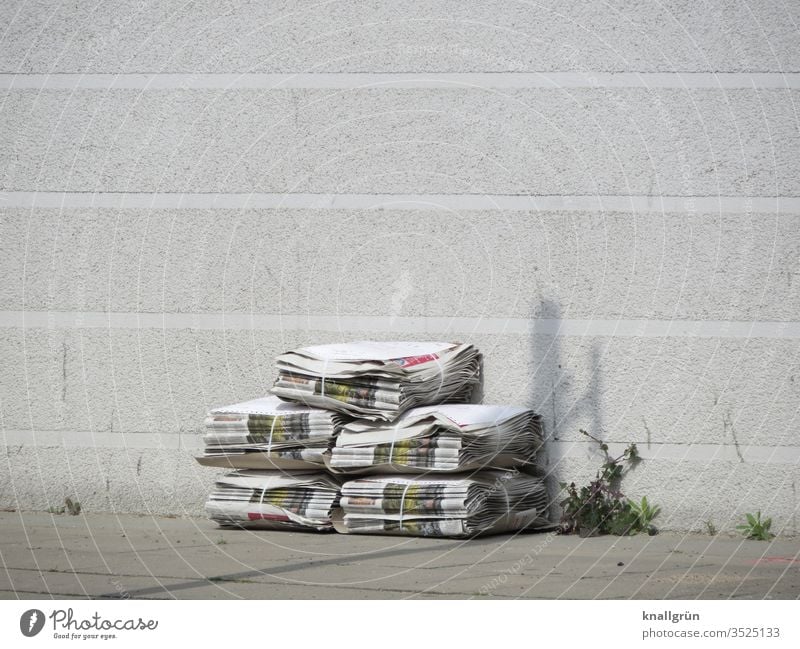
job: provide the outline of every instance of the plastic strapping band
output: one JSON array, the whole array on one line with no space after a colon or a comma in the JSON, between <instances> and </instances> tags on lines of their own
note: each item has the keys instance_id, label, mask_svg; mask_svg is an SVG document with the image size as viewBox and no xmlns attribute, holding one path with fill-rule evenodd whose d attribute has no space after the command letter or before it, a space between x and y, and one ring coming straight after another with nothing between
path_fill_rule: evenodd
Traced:
<instances>
[{"instance_id":1,"label":"plastic strapping band","mask_svg":"<svg viewBox=\"0 0 800 649\"><path fill-rule=\"evenodd\" d=\"M267 488L263 487L259 502L260 507L259 516L260 514L262 520L264 519L263 506L263 502L266 494Z\"/></svg>"},{"instance_id":2,"label":"plastic strapping band","mask_svg":"<svg viewBox=\"0 0 800 649\"><path fill-rule=\"evenodd\" d=\"M435 395L435 399L438 399L444 383L445 374L445 370L440 354L444 352L437 353L433 353L434 359L439 372L440 377L439 382ZM450 351L449 349L446 351Z\"/></svg>"},{"instance_id":3,"label":"plastic strapping band","mask_svg":"<svg viewBox=\"0 0 800 649\"><path fill-rule=\"evenodd\" d=\"M408 490L412 484L411 482L408 482L405 487L402 493L401 498L399 514L399 526L402 531L403 525L403 519L405 499Z\"/></svg>"},{"instance_id":4,"label":"plastic strapping band","mask_svg":"<svg viewBox=\"0 0 800 649\"><path fill-rule=\"evenodd\" d=\"M267 453L268 457L271 457L271 449L274 429L277 422L278 416L274 414L271 426L268 440L268 444Z\"/></svg>"},{"instance_id":5,"label":"plastic strapping band","mask_svg":"<svg viewBox=\"0 0 800 649\"><path fill-rule=\"evenodd\" d=\"M500 481L500 485L502 488L505 496L506 504L506 509L507 511L505 515L510 516L511 512L510 501L509 495L506 487L502 480Z\"/></svg>"},{"instance_id":6,"label":"plastic strapping band","mask_svg":"<svg viewBox=\"0 0 800 649\"><path fill-rule=\"evenodd\" d=\"M325 359L324 361L321 379L321 397L324 398L325 396L325 380L327 371L328 359Z\"/></svg>"},{"instance_id":7,"label":"plastic strapping band","mask_svg":"<svg viewBox=\"0 0 800 649\"><path fill-rule=\"evenodd\" d=\"M393 453L397 436L398 431L399 421L395 423L393 431L393 437L391 442L388 461L389 465L391 465L393 461Z\"/></svg>"}]
</instances>

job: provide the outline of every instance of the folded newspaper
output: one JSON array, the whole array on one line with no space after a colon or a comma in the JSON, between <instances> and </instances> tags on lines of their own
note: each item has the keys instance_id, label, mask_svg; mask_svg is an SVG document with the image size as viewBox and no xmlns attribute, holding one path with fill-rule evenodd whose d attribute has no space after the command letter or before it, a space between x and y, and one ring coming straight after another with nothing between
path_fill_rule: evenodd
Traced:
<instances>
[{"instance_id":1,"label":"folded newspaper","mask_svg":"<svg viewBox=\"0 0 800 649\"><path fill-rule=\"evenodd\" d=\"M368 473L397 472L401 473L454 472L493 467L510 467L533 464L535 454L542 444L541 418L530 409L510 406L461 404L445 404L415 408L405 413L393 422L372 422L361 420L353 420L343 426L330 453L325 458L329 469L335 473Z\"/></svg>"},{"instance_id":2,"label":"folded newspaper","mask_svg":"<svg viewBox=\"0 0 800 649\"><path fill-rule=\"evenodd\" d=\"M228 474L217 479L214 491L210 495L204 507L210 518L221 526L281 530L302 530L333 531L331 512L338 505L339 485L334 479L322 472L295 472L243 470Z\"/></svg>"},{"instance_id":3,"label":"folded newspaper","mask_svg":"<svg viewBox=\"0 0 800 649\"><path fill-rule=\"evenodd\" d=\"M475 347L469 344L440 342L363 342L313 346L287 352L277 357L278 377L272 389L273 394L311 406L331 409L365 419L391 421L410 408L442 402L470 402L480 381L481 354Z\"/></svg>"},{"instance_id":4,"label":"folded newspaper","mask_svg":"<svg viewBox=\"0 0 800 649\"><path fill-rule=\"evenodd\" d=\"M338 531L352 533L443 537L466 537L519 530L552 527L547 516L547 496L543 479L515 471L487 470L464 476L432 475L421 478L386 475L363 477L343 483L340 505L343 517L335 516L334 521Z\"/></svg>"},{"instance_id":5,"label":"folded newspaper","mask_svg":"<svg viewBox=\"0 0 800 649\"><path fill-rule=\"evenodd\" d=\"M231 468L318 469L324 466L323 454L331 445L338 430L349 418L331 411L312 408L295 403L288 403L273 395L213 410L207 416L205 422L207 431L203 438L205 445L204 454L196 458L199 463L205 465Z\"/></svg>"}]
</instances>

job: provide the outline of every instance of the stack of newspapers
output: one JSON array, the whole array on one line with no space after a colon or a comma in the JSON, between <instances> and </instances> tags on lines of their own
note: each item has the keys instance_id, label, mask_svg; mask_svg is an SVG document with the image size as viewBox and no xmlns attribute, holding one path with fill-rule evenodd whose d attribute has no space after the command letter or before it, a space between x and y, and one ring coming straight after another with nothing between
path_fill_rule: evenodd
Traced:
<instances>
[{"instance_id":1,"label":"stack of newspapers","mask_svg":"<svg viewBox=\"0 0 800 649\"><path fill-rule=\"evenodd\" d=\"M474 404L480 398L482 355L473 345L454 342L364 342L303 347L277 356L277 376L269 396L213 410L207 415L201 464L236 470L219 478L205 505L210 518L223 526L445 537L465 537L549 526L544 480L534 476L535 456L542 443L541 418L531 410L519 406Z\"/></svg>"},{"instance_id":2,"label":"stack of newspapers","mask_svg":"<svg viewBox=\"0 0 800 649\"><path fill-rule=\"evenodd\" d=\"M527 408L508 406L454 404L415 408L405 413L393 422L376 422L353 420L343 425L327 462L329 468L336 473L364 473L387 472L413 473L428 472L463 472L489 467L517 467L532 464L534 456L542 444L540 417Z\"/></svg>"},{"instance_id":3,"label":"stack of newspapers","mask_svg":"<svg viewBox=\"0 0 800 649\"><path fill-rule=\"evenodd\" d=\"M266 529L333 531L331 515L339 500L339 484L324 472L293 472L242 470L218 478L214 489L207 500L205 508L210 518L221 526Z\"/></svg>"},{"instance_id":4,"label":"stack of newspapers","mask_svg":"<svg viewBox=\"0 0 800 649\"><path fill-rule=\"evenodd\" d=\"M484 470L462 476L440 475L432 474L417 478L393 475L378 475L363 477L344 483L340 504L344 514L342 531L347 533L386 534L457 537L467 537L550 525L546 515L547 495L542 479L511 470Z\"/></svg>"},{"instance_id":5,"label":"stack of newspapers","mask_svg":"<svg viewBox=\"0 0 800 649\"><path fill-rule=\"evenodd\" d=\"M205 449L203 455L197 459L201 465L245 469L315 469L323 466L323 453L327 451L340 427L349 419L338 413L285 402L274 396L269 396L213 410L207 415L205 422L206 432L203 438Z\"/></svg>"},{"instance_id":6,"label":"stack of newspapers","mask_svg":"<svg viewBox=\"0 0 800 649\"><path fill-rule=\"evenodd\" d=\"M469 402L480 381L481 354L470 344L434 342L363 342L306 347L285 353L277 358L278 377L271 391L277 396L316 407L329 409L365 419L391 421L410 408L429 404Z\"/></svg>"}]
</instances>

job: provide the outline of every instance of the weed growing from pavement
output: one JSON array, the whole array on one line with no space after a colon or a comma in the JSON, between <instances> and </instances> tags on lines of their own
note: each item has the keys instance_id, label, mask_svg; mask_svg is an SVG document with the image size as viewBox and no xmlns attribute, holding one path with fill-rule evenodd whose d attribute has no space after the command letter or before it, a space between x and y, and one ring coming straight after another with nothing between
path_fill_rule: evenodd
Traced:
<instances>
[{"instance_id":1,"label":"weed growing from pavement","mask_svg":"<svg viewBox=\"0 0 800 649\"><path fill-rule=\"evenodd\" d=\"M770 532L772 518L767 518L762 521L760 509L755 516L749 513L745 515L748 523L736 526L736 529L742 532L747 539L768 541L776 536Z\"/></svg>"},{"instance_id":2,"label":"weed growing from pavement","mask_svg":"<svg viewBox=\"0 0 800 649\"><path fill-rule=\"evenodd\" d=\"M45 512L56 515L62 515L66 513L70 515L76 516L80 514L82 510L81 504L77 501L73 501L69 496L64 499L64 506L55 507L51 506Z\"/></svg>"},{"instance_id":3,"label":"weed growing from pavement","mask_svg":"<svg viewBox=\"0 0 800 649\"><path fill-rule=\"evenodd\" d=\"M565 534L577 533L582 536L593 536L601 534L630 535L646 532L651 535L656 534L657 530L652 523L660 512L660 507L653 505L644 497L638 502L630 499L618 488L623 477L640 459L636 445L632 442L619 457L609 456L607 444L581 429L582 434L599 444L600 450L604 453L605 459L595 478L587 486L577 487L575 483L560 482L561 490L566 492L566 497L559 503L563 509L561 524L561 531Z\"/></svg>"}]
</instances>

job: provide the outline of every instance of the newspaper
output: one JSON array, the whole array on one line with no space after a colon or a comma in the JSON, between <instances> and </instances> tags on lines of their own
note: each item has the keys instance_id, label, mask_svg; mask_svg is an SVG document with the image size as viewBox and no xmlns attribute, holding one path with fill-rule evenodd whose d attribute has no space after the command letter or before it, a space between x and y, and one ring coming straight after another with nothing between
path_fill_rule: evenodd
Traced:
<instances>
[{"instance_id":1,"label":"newspaper","mask_svg":"<svg viewBox=\"0 0 800 649\"><path fill-rule=\"evenodd\" d=\"M526 529L551 528L547 515L547 494L542 478L530 476L515 470L484 470L467 476L429 475L423 478L392 475L380 475L364 477L345 482L342 486L341 509L343 516L333 519L338 531L348 533L446 537L468 537Z\"/></svg>"},{"instance_id":2,"label":"newspaper","mask_svg":"<svg viewBox=\"0 0 800 649\"><path fill-rule=\"evenodd\" d=\"M445 402L470 402L480 382L481 356L479 351L470 344L440 342L361 342L307 347L284 353L277 358L278 377L271 392L280 397L366 419L391 421L412 407Z\"/></svg>"},{"instance_id":3,"label":"newspaper","mask_svg":"<svg viewBox=\"0 0 800 649\"><path fill-rule=\"evenodd\" d=\"M225 527L255 528L259 529L332 531L331 511L338 504L339 484L324 472L293 472L244 470L231 473L219 478L205 505L206 512L212 520Z\"/></svg>"},{"instance_id":4,"label":"newspaper","mask_svg":"<svg viewBox=\"0 0 800 649\"><path fill-rule=\"evenodd\" d=\"M542 443L541 418L530 409L512 406L461 404L444 404L415 408L405 413L393 422L373 422L354 420L344 425L331 451L325 458L328 468L335 473L370 473L397 472L401 473L456 472L492 467L511 467L533 464L535 455Z\"/></svg>"},{"instance_id":5,"label":"newspaper","mask_svg":"<svg viewBox=\"0 0 800 649\"><path fill-rule=\"evenodd\" d=\"M336 434L343 423L350 421L346 416L330 411L312 408L295 403L288 403L272 395L212 410L205 419L206 433L203 438L205 445L204 454L196 459L202 465L244 469L318 469L324 466L323 454L331 445Z\"/></svg>"}]
</instances>

